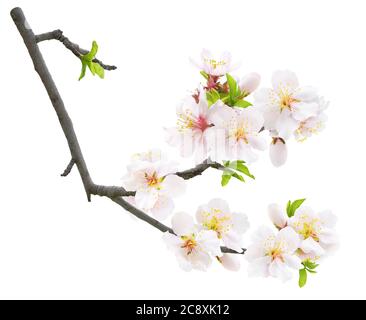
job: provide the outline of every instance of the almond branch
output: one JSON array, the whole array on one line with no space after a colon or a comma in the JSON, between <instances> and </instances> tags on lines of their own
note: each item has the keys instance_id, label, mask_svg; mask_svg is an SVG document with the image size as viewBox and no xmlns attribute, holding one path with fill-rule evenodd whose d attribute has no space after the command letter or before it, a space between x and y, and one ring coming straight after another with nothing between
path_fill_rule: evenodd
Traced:
<instances>
[{"instance_id":1,"label":"almond branch","mask_svg":"<svg viewBox=\"0 0 366 320\"><path fill-rule=\"evenodd\" d=\"M140 219L146 222L160 231L174 233L172 229L163 224L129 203L121 196L132 196L136 193L133 191L128 191L121 187L113 186L106 186L94 184L85 161L71 120L66 109L60 94L54 82L37 44L42 41L55 39L60 41L79 58L83 54L88 52L81 48L63 36L61 31L57 30L46 33L35 35L28 23L21 8L15 8L11 10L11 16L27 48L35 69L39 76L46 90L55 111L68 144L72 159L62 175L67 177L74 165L76 165L86 193L88 201L91 201L91 195L97 195L107 197ZM207 168L213 168L223 170L224 168L221 164L207 160L193 168L183 171L175 173L177 175L185 179L189 179L202 174ZM107 70L114 70L115 67L105 65L98 60L94 60ZM237 252L222 246L222 252L227 253L237 253Z\"/></svg>"}]
</instances>

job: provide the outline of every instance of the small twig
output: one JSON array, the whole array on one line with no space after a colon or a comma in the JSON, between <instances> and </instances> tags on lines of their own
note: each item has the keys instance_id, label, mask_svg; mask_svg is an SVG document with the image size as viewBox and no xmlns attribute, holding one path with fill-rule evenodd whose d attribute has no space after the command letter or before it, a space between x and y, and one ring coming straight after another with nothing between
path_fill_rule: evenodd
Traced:
<instances>
[{"instance_id":1,"label":"small twig","mask_svg":"<svg viewBox=\"0 0 366 320\"><path fill-rule=\"evenodd\" d=\"M72 158L69 163L67 167L66 167L64 171L61 175L63 177L69 176L68 175L71 171L75 163L75 160Z\"/></svg>"},{"instance_id":2,"label":"small twig","mask_svg":"<svg viewBox=\"0 0 366 320\"><path fill-rule=\"evenodd\" d=\"M62 31L58 29L53 31L36 35L35 36L35 40L37 43L48 40L57 40L64 44L65 47L70 50L73 54L79 58L83 55L87 54L89 51L81 48L76 44L72 42L66 37L64 36ZM96 58L92 60L94 61L93 62L97 63L103 68L106 70L113 70L117 69L117 67L112 65L107 65L103 63L103 62Z\"/></svg>"}]
</instances>

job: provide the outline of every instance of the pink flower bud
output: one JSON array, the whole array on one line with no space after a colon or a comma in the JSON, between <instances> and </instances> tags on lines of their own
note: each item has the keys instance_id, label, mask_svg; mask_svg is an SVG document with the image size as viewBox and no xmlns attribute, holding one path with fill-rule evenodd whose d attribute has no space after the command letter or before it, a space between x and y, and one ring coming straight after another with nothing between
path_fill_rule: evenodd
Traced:
<instances>
[{"instance_id":1,"label":"pink flower bud","mask_svg":"<svg viewBox=\"0 0 366 320\"><path fill-rule=\"evenodd\" d=\"M255 73L249 73L242 78L239 85L241 90L244 91L249 94L256 90L259 85L261 78L259 74Z\"/></svg>"},{"instance_id":2,"label":"pink flower bud","mask_svg":"<svg viewBox=\"0 0 366 320\"><path fill-rule=\"evenodd\" d=\"M287 147L285 142L282 138L274 137L269 149L269 153L272 164L277 167L281 166L286 162L287 158Z\"/></svg>"}]
</instances>

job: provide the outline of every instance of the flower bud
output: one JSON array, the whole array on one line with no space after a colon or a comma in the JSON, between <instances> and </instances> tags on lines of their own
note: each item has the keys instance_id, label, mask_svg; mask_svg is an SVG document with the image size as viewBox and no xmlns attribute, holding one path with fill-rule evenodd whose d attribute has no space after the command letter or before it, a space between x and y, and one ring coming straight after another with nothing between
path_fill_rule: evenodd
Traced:
<instances>
[{"instance_id":1,"label":"flower bud","mask_svg":"<svg viewBox=\"0 0 366 320\"><path fill-rule=\"evenodd\" d=\"M249 94L256 90L259 85L261 78L259 74L255 73L249 73L242 78L239 84L241 90L247 92L245 93Z\"/></svg>"},{"instance_id":2,"label":"flower bud","mask_svg":"<svg viewBox=\"0 0 366 320\"><path fill-rule=\"evenodd\" d=\"M281 229L287 226L287 216L286 218L285 213L282 209L278 204L270 204L268 207L268 213L271 220L274 225L279 229Z\"/></svg>"},{"instance_id":3,"label":"flower bud","mask_svg":"<svg viewBox=\"0 0 366 320\"><path fill-rule=\"evenodd\" d=\"M282 138L276 137L274 137L270 146L269 151L270 158L273 165L277 167L281 166L286 162L287 158L287 147L285 142Z\"/></svg>"}]
</instances>

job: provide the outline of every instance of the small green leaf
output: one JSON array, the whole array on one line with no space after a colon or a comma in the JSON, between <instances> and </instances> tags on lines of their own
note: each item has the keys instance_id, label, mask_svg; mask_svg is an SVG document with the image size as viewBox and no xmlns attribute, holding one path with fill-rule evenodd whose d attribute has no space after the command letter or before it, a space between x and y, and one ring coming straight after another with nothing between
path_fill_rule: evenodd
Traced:
<instances>
[{"instance_id":1,"label":"small green leaf","mask_svg":"<svg viewBox=\"0 0 366 320\"><path fill-rule=\"evenodd\" d=\"M307 281L307 273L306 269L303 269L299 270L299 287L301 288L305 286Z\"/></svg>"},{"instance_id":2,"label":"small green leaf","mask_svg":"<svg viewBox=\"0 0 366 320\"><path fill-rule=\"evenodd\" d=\"M80 81L85 75L86 71L87 66L93 75L97 74L100 78L104 79L104 70L98 63L94 62L93 61L97 52L98 52L98 44L94 41L93 41L91 50L87 54L83 55L82 54L80 58L82 63L82 69L79 78Z\"/></svg>"},{"instance_id":3,"label":"small green leaf","mask_svg":"<svg viewBox=\"0 0 366 320\"><path fill-rule=\"evenodd\" d=\"M296 211L302 204L306 199L305 198L303 199L299 199L292 202L290 200L287 205L287 213L288 217L293 217Z\"/></svg>"},{"instance_id":4,"label":"small green leaf","mask_svg":"<svg viewBox=\"0 0 366 320\"><path fill-rule=\"evenodd\" d=\"M319 265L320 264L315 264L317 263L310 261L312 260L306 260L301 263L308 269L312 270L316 269Z\"/></svg>"},{"instance_id":5,"label":"small green leaf","mask_svg":"<svg viewBox=\"0 0 366 320\"><path fill-rule=\"evenodd\" d=\"M92 62L94 69L95 73L102 79L104 78L104 71L103 67L101 67L98 63Z\"/></svg>"},{"instance_id":6,"label":"small green leaf","mask_svg":"<svg viewBox=\"0 0 366 320\"><path fill-rule=\"evenodd\" d=\"M208 103L209 106L213 105L215 103L220 99L220 94L214 89L212 89L208 91L207 90L206 95Z\"/></svg>"},{"instance_id":7,"label":"small green leaf","mask_svg":"<svg viewBox=\"0 0 366 320\"><path fill-rule=\"evenodd\" d=\"M225 171L222 175L221 184L223 187L227 185L229 182L232 176L231 174L226 174Z\"/></svg>"},{"instance_id":8,"label":"small green leaf","mask_svg":"<svg viewBox=\"0 0 366 320\"><path fill-rule=\"evenodd\" d=\"M255 179L254 175L251 174L247 166L244 164L245 162L241 160L237 160L237 161L228 162L224 162L224 166L238 171L244 174L253 179Z\"/></svg>"},{"instance_id":9,"label":"small green leaf","mask_svg":"<svg viewBox=\"0 0 366 320\"><path fill-rule=\"evenodd\" d=\"M82 60L82 67L80 75L78 80L80 81L85 75L86 71L87 64L86 62Z\"/></svg>"},{"instance_id":10,"label":"small green leaf","mask_svg":"<svg viewBox=\"0 0 366 320\"><path fill-rule=\"evenodd\" d=\"M200 71L200 73L207 81L209 77L209 75L204 71Z\"/></svg>"},{"instance_id":11,"label":"small green leaf","mask_svg":"<svg viewBox=\"0 0 366 320\"><path fill-rule=\"evenodd\" d=\"M231 175L237 179L243 182L245 182L245 181L244 177L235 172L234 171Z\"/></svg>"},{"instance_id":12,"label":"small green leaf","mask_svg":"<svg viewBox=\"0 0 366 320\"><path fill-rule=\"evenodd\" d=\"M98 45L96 41L93 41L92 43L92 47L89 53L88 53L83 56L86 60L91 61L94 59L98 50Z\"/></svg>"},{"instance_id":13,"label":"small green leaf","mask_svg":"<svg viewBox=\"0 0 366 320\"><path fill-rule=\"evenodd\" d=\"M235 99L240 93L240 89L239 91L238 85L236 81L230 74L226 74L227 81L229 88L229 94L232 105L233 104L235 103Z\"/></svg>"},{"instance_id":14,"label":"small green leaf","mask_svg":"<svg viewBox=\"0 0 366 320\"><path fill-rule=\"evenodd\" d=\"M252 104L252 103L249 102L245 100L239 100L235 102L234 106L242 108L246 108L253 105Z\"/></svg>"},{"instance_id":15,"label":"small green leaf","mask_svg":"<svg viewBox=\"0 0 366 320\"><path fill-rule=\"evenodd\" d=\"M287 203L286 210L287 214L289 214L290 206L291 206L291 202L290 199Z\"/></svg>"}]
</instances>

